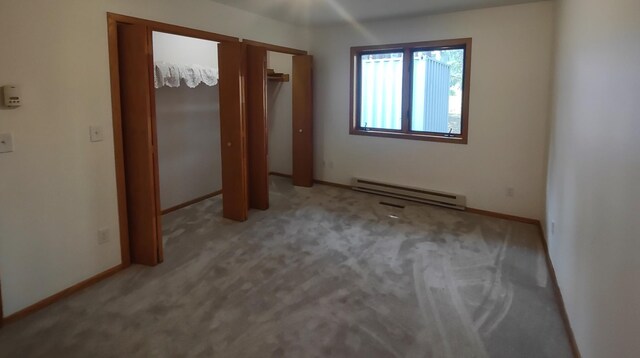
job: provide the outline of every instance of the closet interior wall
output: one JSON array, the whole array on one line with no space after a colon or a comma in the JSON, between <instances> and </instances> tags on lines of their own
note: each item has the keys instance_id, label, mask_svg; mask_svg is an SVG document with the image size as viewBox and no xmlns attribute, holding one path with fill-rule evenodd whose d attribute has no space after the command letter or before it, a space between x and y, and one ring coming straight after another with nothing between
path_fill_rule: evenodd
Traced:
<instances>
[{"instance_id":1,"label":"closet interior wall","mask_svg":"<svg viewBox=\"0 0 640 358\"><path fill-rule=\"evenodd\" d=\"M268 129L269 171L277 173L291 175L292 173L292 55L269 51L267 54L267 67L278 73L290 74L290 78L289 82L267 81L267 115Z\"/></svg>"},{"instance_id":2,"label":"closet interior wall","mask_svg":"<svg viewBox=\"0 0 640 358\"><path fill-rule=\"evenodd\" d=\"M156 116L161 210L166 210L222 190L221 172L219 86L209 86L203 83L194 88L190 88L182 81L179 87L163 87L156 89ZM181 65L198 65L218 69L218 53L217 42L157 32L153 32L154 63L163 62Z\"/></svg>"}]
</instances>

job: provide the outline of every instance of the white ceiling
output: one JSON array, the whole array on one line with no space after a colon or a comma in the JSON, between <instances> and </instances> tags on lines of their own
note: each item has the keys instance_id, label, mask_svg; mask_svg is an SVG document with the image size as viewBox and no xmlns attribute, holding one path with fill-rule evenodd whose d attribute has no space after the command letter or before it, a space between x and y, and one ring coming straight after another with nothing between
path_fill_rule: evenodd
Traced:
<instances>
[{"instance_id":1,"label":"white ceiling","mask_svg":"<svg viewBox=\"0 0 640 358\"><path fill-rule=\"evenodd\" d=\"M214 1L290 23L305 25L317 25L333 23L382 19L438 13L512 4L540 1L541 0L212 0Z\"/></svg>"}]
</instances>

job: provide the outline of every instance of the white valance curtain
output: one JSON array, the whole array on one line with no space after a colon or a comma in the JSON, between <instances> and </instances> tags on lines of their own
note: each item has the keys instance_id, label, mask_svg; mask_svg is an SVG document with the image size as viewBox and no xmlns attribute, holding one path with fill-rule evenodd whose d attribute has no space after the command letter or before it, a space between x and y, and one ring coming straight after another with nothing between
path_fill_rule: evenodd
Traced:
<instances>
[{"instance_id":1,"label":"white valance curtain","mask_svg":"<svg viewBox=\"0 0 640 358\"><path fill-rule=\"evenodd\" d=\"M215 86L218 82L219 75L217 70L219 69L197 65L186 65L161 62L155 62L154 81L155 88L160 88L165 86L170 87L179 87L182 80L189 88L194 88L203 83L209 86Z\"/></svg>"}]
</instances>

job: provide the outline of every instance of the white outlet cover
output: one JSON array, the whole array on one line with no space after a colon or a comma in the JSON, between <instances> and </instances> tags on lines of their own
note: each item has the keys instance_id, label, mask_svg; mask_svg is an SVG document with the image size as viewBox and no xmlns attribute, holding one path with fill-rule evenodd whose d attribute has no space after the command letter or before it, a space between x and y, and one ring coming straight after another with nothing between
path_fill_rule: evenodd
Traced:
<instances>
[{"instance_id":1,"label":"white outlet cover","mask_svg":"<svg viewBox=\"0 0 640 358\"><path fill-rule=\"evenodd\" d=\"M4 153L13 152L13 143L12 134L10 133L0 133L0 153Z\"/></svg>"},{"instance_id":2,"label":"white outlet cover","mask_svg":"<svg viewBox=\"0 0 640 358\"><path fill-rule=\"evenodd\" d=\"M514 197L515 195L515 189L511 187L508 187L506 190L506 196L509 197Z\"/></svg>"},{"instance_id":3,"label":"white outlet cover","mask_svg":"<svg viewBox=\"0 0 640 358\"><path fill-rule=\"evenodd\" d=\"M103 130L101 126L91 126L90 129L90 141L93 142L99 142L104 140L104 135Z\"/></svg>"},{"instance_id":4,"label":"white outlet cover","mask_svg":"<svg viewBox=\"0 0 640 358\"><path fill-rule=\"evenodd\" d=\"M98 230L98 244L104 244L108 242L109 240L109 232L108 228L103 228Z\"/></svg>"}]
</instances>

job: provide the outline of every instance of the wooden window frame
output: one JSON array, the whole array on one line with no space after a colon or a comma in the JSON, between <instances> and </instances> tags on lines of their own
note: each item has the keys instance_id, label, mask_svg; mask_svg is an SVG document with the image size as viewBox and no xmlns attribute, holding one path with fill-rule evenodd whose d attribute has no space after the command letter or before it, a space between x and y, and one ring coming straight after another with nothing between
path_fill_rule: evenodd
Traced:
<instances>
[{"instance_id":1,"label":"wooden window frame","mask_svg":"<svg viewBox=\"0 0 640 358\"><path fill-rule=\"evenodd\" d=\"M358 135L416 140L462 144L468 144L468 126L469 108L472 42L471 38L454 39L394 44L351 47L350 56L351 75L350 80L350 95L349 134ZM412 131L410 123L412 88L412 63L412 52L419 51L448 50L451 49L464 49L463 80L462 89L461 134L450 134ZM403 52L402 115L401 130L366 128L360 127L361 75L360 59L362 55L382 53L388 52Z\"/></svg>"}]
</instances>

